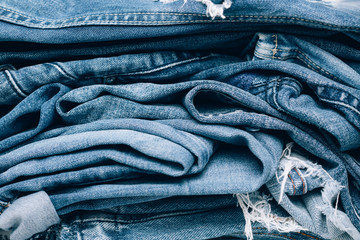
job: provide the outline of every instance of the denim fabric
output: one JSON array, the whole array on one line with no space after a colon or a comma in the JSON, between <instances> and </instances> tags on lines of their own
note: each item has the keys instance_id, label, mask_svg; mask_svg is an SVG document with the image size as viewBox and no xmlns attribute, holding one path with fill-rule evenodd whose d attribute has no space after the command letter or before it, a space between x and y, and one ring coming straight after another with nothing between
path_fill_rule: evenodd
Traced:
<instances>
[{"instance_id":1,"label":"denim fabric","mask_svg":"<svg viewBox=\"0 0 360 240\"><path fill-rule=\"evenodd\" d=\"M0 118L0 126L2 130L0 133L0 151L2 152L11 148L33 137L56 122L56 116L55 105L58 98L70 90L67 86L55 83L43 87L32 93L12 109Z\"/></svg>"},{"instance_id":2,"label":"denim fabric","mask_svg":"<svg viewBox=\"0 0 360 240\"><path fill-rule=\"evenodd\" d=\"M200 71L206 69L220 65L232 63L241 61L238 58L224 55L200 53L172 52L156 52L152 53L122 55L114 57L104 58L97 58L89 60L83 60L67 62L59 62L47 63L21 68L17 70L5 70L0 73L0 104L15 104L41 86L51 83L61 83L71 87L77 87L95 84L120 84L143 81L152 82L173 82L178 79L182 79Z\"/></svg>"},{"instance_id":3,"label":"denim fabric","mask_svg":"<svg viewBox=\"0 0 360 240\"><path fill-rule=\"evenodd\" d=\"M297 62L316 72L325 76L329 79L326 85L317 82L310 78L306 83L316 92L315 94L327 105L329 105L343 112L349 122L360 128L359 121L359 112L358 108L360 95L359 91L360 83L359 81L360 75L356 70L338 58L304 40L291 36L275 34L260 34L254 56L261 59L275 59L285 61ZM353 60L354 64L360 64L359 57L357 61Z\"/></svg>"},{"instance_id":4,"label":"denim fabric","mask_svg":"<svg viewBox=\"0 0 360 240\"><path fill-rule=\"evenodd\" d=\"M262 118L251 117L252 127L263 129L265 125L269 129L286 130L293 140L307 151L313 154L321 159L322 163L331 176L344 187L341 192L341 196L345 211L350 217L353 224L359 229L359 218L357 212L358 206L353 206L359 202L354 195L350 196L347 176L346 169L358 182L360 170L356 160L348 154L340 152L334 142L322 131L318 131L318 135L314 131L315 129L306 124L296 123L293 119L281 114L273 108L269 107L266 112L261 110L271 116L277 116L277 118L270 117L271 122L263 120L262 124L258 121ZM286 73L303 80L311 79L320 83L330 80L310 70L293 63L281 62L274 60L266 60L262 61L255 61L229 65L207 70L198 74L193 77L194 79L209 78L229 82L247 90L251 88L255 79L253 74L249 74L248 71L259 69ZM244 124L244 117L236 117L235 112L219 115L211 115L201 112L193 116L199 121L206 123L219 123L233 125ZM262 101L259 96L256 101L258 104ZM330 87L337 83L328 83ZM350 137L348 143L353 144ZM280 122L279 118L285 120ZM231 118L227 117L231 114ZM276 191L280 192L280 188ZM312 143L307 141L313 141Z\"/></svg>"},{"instance_id":5,"label":"denim fabric","mask_svg":"<svg viewBox=\"0 0 360 240\"><path fill-rule=\"evenodd\" d=\"M55 129L39 135L15 149L7 152L1 156L4 161L1 168L5 171L2 175L3 181L2 193L3 201L11 201L18 193L59 187L50 196L57 210L78 202L106 198L138 196L155 196L211 194L254 191L271 178L277 167L277 162L284 146L277 137L261 132L248 132L232 127L217 125L207 125L191 120L193 110L181 103L192 94L196 94L198 87L207 88L207 94L212 92L212 88L217 87L213 94L238 94L251 95L229 85L212 81L197 81L163 85L143 83L117 86L92 86L75 89L61 99L57 108L59 113L68 123L75 124L89 122L82 125ZM80 107L88 105L87 118L79 117L84 111L70 111L67 115L62 112L67 106L75 107L71 102L81 103L77 100L85 101ZM195 173L200 174L184 179L165 178L151 184L145 181L154 182L152 174L160 174L176 177ZM128 98L128 103L120 105L126 108L115 115L107 115L113 112L111 105L117 106L121 96ZM63 194L59 182L64 186L91 184L95 186L65 190ZM11 183L24 174L35 176L44 173L42 177ZM111 101L91 101L91 99L100 100L107 97L105 93L112 93ZM126 119L130 117L160 119L156 122L148 120ZM140 110L136 110L131 99L144 102L138 105ZM220 171L229 178L215 180ZM95 185L105 181L113 181L111 185ZM208 106L199 102L199 107L205 111ZM224 98L222 102L232 104L231 98ZM137 116L128 115L130 107ZM97 111L99 105L103 105L103 111ZM205 187L204 183L210 181L214 183ZM130 179L129 185L121 178ZM139 172L150 174L149 178ZM108 118L108 120L94 121L103 118ZM234 151L241 146L242 151ZM134 178L138 184L131 183ZM121 185L123 190L117 191ZM64 161L60 166L59 161ZM141 188L146 188L145 193ZM249 177L250 171L253 177Z\"/></svg>"},{"instance_id":6,"label":"denim fabric","mask_svg":"<svg viewBox=\"0 0 360 240\"><path fill-rule=\"evenodd\" d=\"M57 173L10 184L6 181L1 189L3 202L9 201L22 192L48 190L52 202L59 213L65 213L78 209L91 209L93 202L101 199L113 199L119 197L160 197L178 195L217 194L255 191L274 175L283 146L275 137L258 131L257 129L280 130L288 133L293 140L309 151L325 161L330 174L341 184L347 185L345 169L336 151L325 143L325 140L310 129L306 132L301 128L302 124L294 125L279 119L282 115L258 97L227 84L213 81L192 81L174 84L161 84L143 83L115 86L97 85L75 89L64 95L57 102L57 113L68 123L73 124L86 123L62 129L56 129L39 135L26 144L2 155L4 174L4 179L13 180L8 178L24 171L29 175L29 169L33 169L33 175L44 174L40 169ZM201 174L179 179L164 177L155 181L152 175L139 175L138 171L166 174L170 176L197 173L202 170ZM220 145L212 157L215 147L213 140L249 147L253 153L241 151L234 145ZM221 124L247 127L248 133L240 131L238 136L234 136L236 128L212 124ZM101 166L93 164L108 158L120 163ZM124 118L170 119L158 122L132 119L114 120ZM347 188L342 191L343 201L350 199ZM350 203L344 206L350 215L354 210ZM162 159L159 164L146 156ZM127 145L132 148L118 148L117 144ZM246 141L238 139L240 135L248 136ZM196 154L202 149L201 145L206 155ZM64 165L69 169L65 172L60 172ZM294 118L284 118L294 124ZM191 118L209 124L199 124ZM114 159L116 151L120 153L119 158ZM65 161L62 167L54 163ZM77 171L72 171L72 167L81 168ZM164 160L172 163L167 167ZM74 158L79 160L74 167ZM228 177L219 180L219 175ZM109 184L98 184L108 180ZM199 157L194 162L194 154ZM181 165L180 172L175 170ZM316 229L321 235L325 233ZM104 118L109 120L96 121ZM125 175L119 176L119 171ZM74 183L80 187L73 187Z\"/></svg>"},{"instance_id":7,"label":"denim fabric","mask_svg":"<svg viewBox=\"0 0 360 240\"><path fill-rule=\"evenodd\" d=\"M230 54L236 56L240 56L242 51L253 37L254 32L235 32L229 31L225 32L196 33L189 35L181 35L168 38L161 38L128 40L120 41L94 42L78 44L46 44L28 43L10 42L0 46L1 55L0 56L0 65L12 65L17 69L28 66L44 63L74 61L103 57L113 57L125 54L154 53L164 51L178 51L185 52L189 51Z\"/></svg>"},{"instance_id":8,"label":"denim fabric","mask_svg":"<svg viewBox=\"0 0 360 240\"><path fill-rule=\"evenodd\" d=\"M1 229L9 233L10 231L10 239L23 239L31 237L35 232L39 232L44 231L49 227L60 222L60 220L48 196L45 192L37 192L24 197L19 198L11 204L7 204L7 208L0 216L0 223ZM1 235L1 238L8 239L8 238L3 235Z\"/></svg>"},{"instance_id":9,"label":"denim fabric","mask_svg":"<svg viewBox=\"0 0 360 240\"><path fill-rule=\"evenodd\" d=\"M331 107L342 110L345 118L356 126L359 126L358 107L356 99L360 96L358 90L353 88L347 87L331 80L309 69L296 64L284 61L272 60L264 60L260 61L253 61L226 65L206 70L195 75L190 79L204 79L208 78L229 83L239 87L247 91L251 91L250 89L258 87L256 84L256 78L261 70L260 76L276 76L284 74L297 80L309 84L317 98L326 102L328 98L333 100ZM359 181L360 168L356 160L346 154L336 153L345 165L347 170ZM339 133L346 138L337 138L337 143L336 149L340 146L343 150L347 149L356 148L356 138L351 138L356 136L356 130L354 135L347 135L349 132ZM279 107L275 104L277 99L266 98L265 93L268 91L272 93L273 89L262 88L262 84L259 84L259 95L266 99L274 106ZM275 115L296 126L303 126L298 122L294 122L286 115ZM324 136L326 144L334 145L329 136L327 137L326 132L314 129ZM309 121L313 114L307 113L305 118L293 113L290 114L296 117L301 118L301 120ZM329 127L322 125L331 131L337 131L336 125L332 122ZM307 132L313 132L314 128L308 125L301 128L305 127ZM314 122L318 125L327 119L319 118ZM308 110L306 105L300 110L306 114ZM326 107L333 115L337 113ZM293 91L288 88L289 92L285 91L285 95ZM347 96L349 93L349 98L344 98L341 96ZM346 123L342 122L347 125L352 129L354 129ZM297 96L301 93L296 92ZM271 114L280 114L277 112ZM257 74L253 74L254 70ZM310 89L306 88L307 92ZM351 100L354 96L354 101Z\"/></svg>"},{"instance_id":10,"label":"denim fabric","mask_svg":"<svg viewBox=\"0 0 360 240\"><path fill-rule=\"evenodd\" d=\"M79 211L63 216L60 224L51 228L44 233L33 236L33 240L47 239L51 240L60 239L143 239L211 239L230 234L234 236L245 237L243 233L245 223L241 209L237 206L237 202L235 197L231 195L219 195L217 196L208 196L174 197L151 202L133 205L128 205L94 212ZM288 233L280 233L275 231L269 232L257 224L253 225L256 240L258 236L272 236L272 239L291 239L291 237L298 239L321 239L321 238L309 232ZM279 209L274 204L273 211L277 213ZM149 233L148 229L154 230ZM168 227L165 230L164 225ZM240 234L232 234L238 232Z\"/></svg>"},{"instance_id":11,"label":"denim fabric","mask_svg":"<svg viewBox=\"0 0 360 240\"><path fill-rule=\"evenodd\" d=\"M353 12L329 7L321 1L297 1L283 0L275 4L258 0L234 1L229 8L223 12L225 18L217 17L222 15L217 13L214 19L206 15L207 5L194 1L189 1L185 4L181 1L176 1L169 4L145 0L130 3L126 0L118 1L94 1L90 3L82 4L77 1L72 0L57 2L50 4L45 0L40 1L35 5L29 2L8 0L2 2L0 16L3 21L0 27L1 31L0 40L5 41L18 41L52 43L68 43L102 41L122 39L132 39L179 35L184 33L191 34L197 32L207 32L217 29L225 31L230 29L244 31L248 29L258 32L272 26L298 26L291 28L279 28L298 31L305 31L316 34L308 28L317 28L348 32L360 32L359 15ZM52 13L50 18L48 12Z\"/></svg>"},{"instance_id":12,"label":"denim fabric","mask_svg":"<svg viewBox=\"0 0 360 240\"><path fill-rule=\"evenodd\" d=\"M274 34L270 33L264 34L259 33L258 36L258 41L255 49L254 56L260 59L273 59L285 61L295 62L323 75L328 78L351 87L359 89L360 85L359 80L360 74L357 72L343 61L337 57L322 49L299 37L283 34Z\"/></svg>"},{"instance_id":13,"label":"denim fabric","mask_svg":"<svg viewBox=\"0 0 360 240\"><path fill-rule=\"evenodd\" d=\"M58 224L34 238L75 239L111 238L138 239L242 239L360 239L360 164L360 82L360 7L348 0L342 5L323 0L281 0L276 2L265 0L172 0L110 1L43 0L37 1L3 0L0 7L0 128L0 238L24 239L53 225ZM60 224L58 214L64 219Z\"/></svg>"}]
</instances>

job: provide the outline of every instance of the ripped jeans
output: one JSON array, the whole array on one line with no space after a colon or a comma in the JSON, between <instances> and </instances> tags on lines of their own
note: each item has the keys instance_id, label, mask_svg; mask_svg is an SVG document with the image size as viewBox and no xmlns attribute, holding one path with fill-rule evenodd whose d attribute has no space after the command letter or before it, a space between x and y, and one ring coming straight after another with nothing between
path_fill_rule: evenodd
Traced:
<instances>
[{"instance_id":1,"label":"ripped jeans","mask_svg":"<svg viewBox=\"0 0 360 240\"><path fill-rule=\"evenodd\" d=\"M359 189L360 171L358 151L360 146L359 101L359 68L360 17L358 7L348 8L326 1L309 0L299 1L282 0L273 4L258 0L229 1L189 0L92 1L85 4L75 0L30 2L17 0L4 0L0 5L0 71L0 218L1 238L7 233L11 239L26 239L39 232L45 232L34 237L82 238L167 239L246 238L270 239L360 239L360 202Z\"/></svg>"}]
</instances>

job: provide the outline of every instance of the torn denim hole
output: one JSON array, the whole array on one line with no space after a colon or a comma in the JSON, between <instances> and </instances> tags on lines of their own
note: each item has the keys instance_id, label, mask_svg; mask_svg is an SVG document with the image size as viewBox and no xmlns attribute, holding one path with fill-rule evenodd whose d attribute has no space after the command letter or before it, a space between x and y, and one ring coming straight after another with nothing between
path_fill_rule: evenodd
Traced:
<instances>
[{"instance_id":1,"label":"torn denim hole","mask_svg":"<svg viewBox=\"0 0 360 240\"><path fill-rule=\"evenodd\" d=\"M283 198L285 190L285 185L288 179L289 173L294 169L298 169L302 173L304 178L311 177L321 179L321 196L322 202L319 202L317 209L326 216L327 221L329 222L341 231L345 232L350 235L354 239L360 239L360 234L353 225L346 214L338 209L338 207L340 192L344 187L339 182L332 178L328 172L320 165L312 162L304 157L296 153L292 153L292 149L295 143L288 143L282 154L279 165L279 169L283 172L280 176L276 176L280 184L281 180L281 187L279 201L279 205Z\"/></svg>"},{"instance_id":2,"label":"torn denim hole","mask_svg":"<svg viewBox=\"0 0 360 240\"><path fill-rule=\"evenodd\" d=\"M220 17L223 19L227 18L224 15L224 10L230 8L232 4L232 1L230 0L225 0L220 4L216 4L214 3L210 0L196 0L194 1L200 2L207 6L206 13L207 16L212 18L213 19L217 18L215 17ZM160 2L167 3L171 3L179 0L160 0ZM189 0L184 0L184 5L187 1Z\"/></svg>"},{"instance_id":3,"label":"torn denim hole","mask_svg":"<svg viewBox=\"0 0 360 240\"><path fill-rule=\"evenodd\" d=\"M272 198L269 196L264 194L262 195L258 192L251 193L241 194L236 194L239 205L242 209L244 215L245 221L245 234L248 240L253 240L252 222L258 222L262 224L269 232L275 230L279 232L298 232L306 229L298 224L292 217L281 217L276 215L271 212L271 206L269 202Z\"/></svg>"}]
</instances>

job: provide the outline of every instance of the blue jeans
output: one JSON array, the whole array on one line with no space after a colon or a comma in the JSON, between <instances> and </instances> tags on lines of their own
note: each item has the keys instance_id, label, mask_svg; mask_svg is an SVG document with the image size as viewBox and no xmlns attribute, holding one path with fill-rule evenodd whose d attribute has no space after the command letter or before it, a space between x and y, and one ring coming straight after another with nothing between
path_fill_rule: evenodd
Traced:
<instances>
[{"instance_id":1,"label":"blue jeans","mask_svg":"<svg viewBox=\"0 0 360 240\"><path fill-rule=\"evenodd\" d=\"M175 82L185 78L205 69L225 64L233 63L241 61L239 58L220 54L183 52L165 51L161 52L157 52L138 54L130 54L104 58L99 58L66 62L58 62L46 63L15 69L5 65L0 73L0 105L7 105L16 104L41 86L52 83L61 83L73 88L83 86L98 84L107 84L114 85L145 81L148 82Z\"/></svg>"},{"instance_id":2,"label":"blue jeans","mask_svg":"<svg viewBox=\"0 0 360 240\"><path fill-rule=\"evenodd\" d=\"M188 1L185 5L182 0L167 4L145 0L134 2L129 2L125 0L97 1L90 4L76 4L71 0L48 4L45 0L40 2L35 6L29 2L6 0L1 5L0 17L2 21L0 27L1 32L0 39L4 41L12 41L46 43L58 43L62 44L70 43L109 41L114 40L137 39L172 36L202 32L212 32L216 29L236 31L247 31L260 32L265 29L276 32L283 30L294 33L299 32L315 35L328 30L355 34L359 32L360 24L358 12L345 9L339 13L338 9L328 7L320 1L297 1L283 0L275 4L268 4L261 1L246 0L242 1L235 1L220 14L206 14L210 7L195 1ZM321 29L321 31L313 31L312 28ZM47 13L52 12L51 19ZM291 25L290 29L284 27Z\"/></svg>"},{"instance_id":3,"label":"blue jeans","mask_svg":"<svg viewBox=\"0 0 360 240\"><path fill-rule=\"evenodd\" d=\"M6 170L3 174L2 200L5 204L24 192L47 190L56 210L61 214L81 209L87 210L126 204L130 201L141 202L176 195L195 195L239 193L252 192L274 177L283 148L283 143L274 135L267 134L260 131L278 130L288 133L293 140L308 151L326 161L326 168L336 181L346 186L347 180L344 167L337 152L319 135L305 125L277 111L260 98L233 86L215 81L191 81L173 84L164 84L142 83L116 86L96 85L75 89L60 97L56 104L56 110L63 121L74 126L54 129L36 136L2 155L3 162L1 168ZM40 176L10 183L22 174ZM341 197L345 200L349 199L349 188L344 188ZM314 229L318 234L327 236L327 230ZM354 210L350 204L344 206L349 215ZM104 199L109 205L99 204L99 199ZM244 151L238 151L238 144L245 146ZM230 126L244 126L245 131ZM133 119L151 117L152 120ZM159 176L158 180L154 180L154 174ZM219 175L228 177L218 179ZM74 183L82 187L73 187ZM278 184L275 189L281 190ZM110 184L98 184L106 182Z\"/></svg>"},{"instance_id":4,"label":"blue jeans","mask_svg":"<svg viewBox=\"0 0 360 240\"><path fill-rule=\"evenodd\" d=\"M49 229L45 232L37 235L32 238L34 240L45 239L49 239L53 240L58 239L119 239L211 239L225 236L224 239L232 239L231 236L235 239L241 239L246 238L243 232L245 223L243 214L241 210L237 205L236 197L230 195L219 195L215 196L201 196L173 197L140 204L126 205L119 207L91 212L81 211L74 212L63 216L61 223ZM321 237L309 232L304 231L289 233L283 233L275 231L268 231L259 224L254 224L253 228L255 239L262 237L266 239L273 237L272 239L321 239ZM279 214L281 211L279 207L273 204L272 211ZM147 230L152 228L152 232Z\"/></svg>"}]
</instances>

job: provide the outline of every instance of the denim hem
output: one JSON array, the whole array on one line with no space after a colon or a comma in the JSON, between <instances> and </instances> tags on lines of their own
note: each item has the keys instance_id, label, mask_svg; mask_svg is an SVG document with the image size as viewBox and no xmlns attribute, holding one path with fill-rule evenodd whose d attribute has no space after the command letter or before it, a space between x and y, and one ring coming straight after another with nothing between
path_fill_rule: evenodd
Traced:
<instances>
[{"instance_id":1,"label":"denim hem","mask_svg":"<svg viewBox=\"0 0 360 240\"><path fill-rule=\"evenodd\" d=\"M200 23L274 23L291 25L296 24L312 27L321 27L334 30L345 30L357 32L360 32L360 27L350 26L343 26L336 24L303 18L299 16L280 16L258 15L232 15L226 16L226 19L211 19L205 14L171 12L138 12L114 13L92 14L59 20L42 19L31 17L13 10L2 7L0 7L0 19L11 23L18 24L23 26L44 29L53 29L79 26L102 25L125 25L130 26L145 25L149 26L166 25L176 25Z\"/></svg>"}]
</instances>

